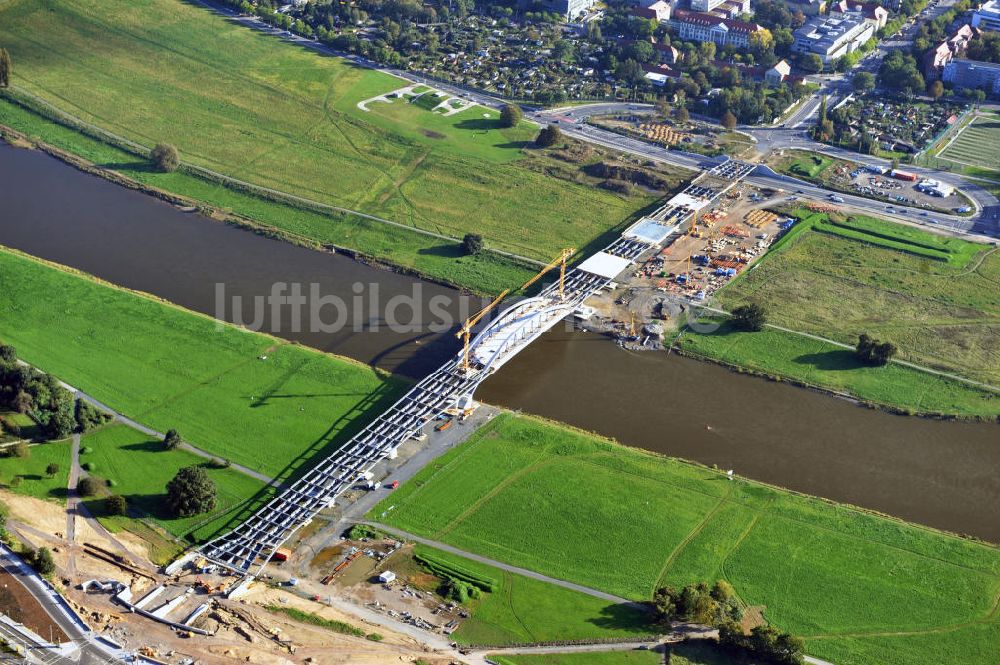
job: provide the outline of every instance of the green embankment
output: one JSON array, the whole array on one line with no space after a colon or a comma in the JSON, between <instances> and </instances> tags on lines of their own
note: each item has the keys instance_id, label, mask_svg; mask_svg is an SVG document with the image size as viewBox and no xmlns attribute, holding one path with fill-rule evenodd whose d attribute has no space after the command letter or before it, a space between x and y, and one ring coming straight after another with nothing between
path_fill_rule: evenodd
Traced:
<instances>
[{"instance_id":1,"label":"green embankment","mask_svg":"<svg viewBox=\"0 0 1000 665\"><path fill-rule=\"evenodd\" d=\"M17 493L38 498L62 500L66 498L68 478L71 456L71 443L67 440L30 445L30 455L26 458L10 457L0 457L0 484ZM57 464L60 470L51 477L45 472L49 464Z\"/></svg>"},{"instance_id":2,"label":"green embankment","mask_svg":"<svg viewBox=\"0 0 1000 665\"><path fill-rule=\"evenodd\" d=\"M295 46L234 23L199 6L177 0L144 0L127 4L103 0L49 0L43 3L9 0L0 6L0 39L15 61L13 84L88 122L148 146L164 141L176 145L185 160L230 176L323 203L374 214L408 225L458 238L469 232L481 233L489 245L546 261L563 247L582 247L654 199L642 190L624 197L580 181L581 169L541 168L523 150L536 131L528 122L511 129L501 128L497 111L477 106L446 117L402 100L372 104L370 112L360 109L357 103L407 85L400 79ZM369 246L346 241L331 222L323 238L378 256L386 240L366 235Z\"/></svg>"},{"instance_id":3,"label":"green embankment","mask_svg":"<svg viewBox=\"0 0 1000 665\"><path fill-rule=\"evenodd\" d=\"M220 210L233 213L296 243L311 247L329 244L349 248L382 261L389 262L438 281L465 287L480 293L495 293L526 280L535 272L489 251L473 256L466 255L458 245L353 215L326 214L263 198L200 178L185 172L162 173L149 169L147 160L58 124L26 109L0 96L0 124L17 128L22 133L121 174L146 186L193 199Z\"/></svg>"},{"instance_id":4,"label":"green embankment","mask_svg":"<svg viewBox=\"0 0 1000 665\"><path fill-rule=\"evenodd\" d=\"M480 430L468 442L444 455L376 506L370 518L502 561L634 599L647 599L658 584L682 585L704 580L727 579L747 606L763 606L764 616L776 626L807 638L809 653L843 665L924 663L919 646L893 647L892 640L936 641L935 653L951 653L965 665L989 665L992 657L981 647L997 629L997 600L1000 589L1000 549L741 479L729 482L721 472L632 449L530 418L502 415Z\"/></svg>"},{"instance_id":5,"label":"green embankment","mask_svg":"<svg viewBox=\"0 0 1000 665\"><path fill-rule=\"evenodd\" d=\"M1000 385L1000 354L995 343L995 328L1000 319L1000 292L994 286L1000 275L1000 253L988 246L867 217L834 218L823 213L797 212L801 220L752 268L715 294L715 304L726 311L751 301L764 306L769 323L854 346L860 333L897 344L901 360L991 385ZM685 332L679 341L683 350L771 375L775 375L847 393L864 400L912 412L995 418L1000 412L1000 396L995 391L898 365L876 368L859 365L850 349L771 328L759 333L738 333L715 317L714 322L722 324L714 333Z\"/></svg>"},{"instance_id":6,"label":"green embankment","mask_svg":"<svg viewBox=\"0 0 1000 665\"><path fill-rule=\"evenodd\" d=\"M0 339L17 347L19 356L141 423L162 432L175 427L185 439L210 452L270 475L286 477L304 464L336 447L357 427L385 408L404 388L403 383L360 364L231 327L153 299L99 283L90 278L53 267L11 251L0 251Z\"/></svg>"},{"instance_id":7,"label":"green embankment","mask_svg":"<svg viewBox=\"0 0 1000 665\"><path fill-rule=\"evenodd\" d=\"M123 425L114 425L84 436L81 441L82 449L91 449L80 456L80 462L93 464L92 475L112 482L107 493L125 496L130 510L130 516L149 519L174 536L194 541L201 541L217 532L226 523L240 513L240 509L258 505L265 495L263 483L230 468L213 468L208 460L183 450L165 450L161 442ZM176 519L168 513L164 501L166 485L180 469L189 466L203 466L217 489L217 506L211 513ZM130 528L130 517L107 515L102 497L86 500L89 511L113 531Z\"/></svg>"},{"instance_id":8,"label":"green embankment","mask_svg":"<svg viewBox=\"0 0 1000 665\"><path fill-rule=\"evenodd\" d=\"M480 599L467 602L471 615L451 636L460 643L497 645L595 638L643 637L655 631L649 624L650 615L640 610L612 603L575 591L501 570L445 552L421 545L414 548L415 559L435 562L433 566L420 565L440 577L446 569L459 570L477 579L492 581L493 591L482 593Z\"/></svg>"}]
</instances>

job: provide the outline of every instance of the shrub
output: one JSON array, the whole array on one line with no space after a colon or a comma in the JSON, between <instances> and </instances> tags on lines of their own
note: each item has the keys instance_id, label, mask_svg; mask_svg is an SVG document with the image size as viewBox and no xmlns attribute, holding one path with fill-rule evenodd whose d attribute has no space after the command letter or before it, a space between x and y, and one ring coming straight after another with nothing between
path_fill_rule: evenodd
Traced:
<instances>
[{"instance_id":1,"label":"shrub","mask_svg":"<svg viewBox=\"0 0 1000 665\"><path fill-rule=\"evenodd\" d=\"M375 642L381 642L385 638L381 634L377 633L371 633L366 636L366 639Z\"/></svg>"},{"instance_id":2,"label":"shrub","mask_svg":"<svg viewBox=\"0 0 1000 665\"><path fill-rule=\"evenodd\" d=\"M104 507L107 514L117 516L123 516L127 515L127 502L124 496L118 495L113 495L106 498L104 502Z\"/></svg>"},{"instance_id":3,"label":"shrub","mask_svg":"<svg viewBox=\"0 0 1000 665\"><path fill-rule=\"evenodd\" d=\"M108 422L112 419L112 415L81 399L77 399L75 406L75 418L77 431L84 433L92 430Z\"/></svg>"},{"instance_id":4,"label":"shrub","mask_svg":"<svg viewBox=\"0 0 1000 665\"><path fill-rule=\"evenodd\" d=\"M166 432L163 440L164 450L174 450L178 448L182 442L181 438L176 429L171 429Z\"/></svg>"},{"instance_id":5,"label":"shrub","mask_svg":"<svg viewBox=\"0 0 1000 665\"><path fill-rule=\"evenodd\" d=\"M102 484L98 479L91 476L87 476L78 480L77 489L78 494L83 497L90 497L98 495L103 489Z\"/></svg>"},{"instance_id":6,"label":"shrub","mask_svg":"<svg viewBox=\"0 0 1000 665\"><path fill-rule=\"evenodd\" d=\"M88 472L92 472L96 470L97 466L95 462L87 462L80 466Z\"/></svg>"},{"instance_id":7,"label":"shrub","mask_svg":"<svg viewBox=\"0 0 1000 665\"><path fill-rule=\"evenodd\" d=\"M732 313L732 323L735 328L742 331L757 332L762 330L766 323L766 315L764 310L759 304L751 303L750 304L742 305L734 309Z\"/></svg>"},{"instance_id":8,"label":"shrub","mask_svg":"<svg viewBox=\"0 0 1000 665\"><path fill-rule=\"evenodd\" d=\"M482 252L484 248L484 241L481 235L469 233L465 235L463 239L462 246L466 254L472 255L476 255Z\"/></svg>"},{"instance_id":9,"label":"shrub","mask_svg":"<svg viewBox=\"0 0 1000 665\"><path fill-rule=\"evenodd\" d=\"M562 135L558 127L554 125L549 125L541 129L535 141L536 146L543 148L551 147L554 145L561 139Z\"/></svg>"},{"instance_id":10,"label":"shrub","mask_svg":"<svg viewBox=\"0 0 1000 665\"><path fill-rule=\"evenodd\" d=\"M31 451L29 445L23 441L19 441L9 448L11 456L19 458L26 458L30 457Z\"/></svg>"},{"instance_id":11,"label":"shrub","mask_svg":"<svg viewBox=\"0 0 1000 665\"><path fill-rule=\"evenodd\" d=\"M49 463L46 468L46 477L52 478L59 473L60 469L60 465L56 463Z\"/></svg>"},{"instance_id":12,"label":"shrub","mask_svg":"<svg viewBox=\"0 0 1000 665\"><path fill-rule=\"evenodd\" d=\"M881 342L868 336L867 334L861 334L855 352L858 359L863 363L870 366L885 366L897 352L897 347L890 342Z\"/></svg>"},{"instance_id":13,"label":"shrub","mask_svg":"<svg viewBox=\"0 0 1000 665\"><path fill-rule=\"evenodd\" d=\"M16 350L14 346L4 344L0 344L0 363L9 364L14 364L17 358Z\"/></svg>"},{"instance_id":14,"label":"shrub","mask_svg":"<svg viewBox=\"0 0 1000 665\"><path fill-rule=\"evenodd\" d=\"M176 148L170 144L160 143L155 146L150 154L150 159L159 170L163 172L171 172L176 171L180 164L180 159Z\"/></svg>"}]
</instances>

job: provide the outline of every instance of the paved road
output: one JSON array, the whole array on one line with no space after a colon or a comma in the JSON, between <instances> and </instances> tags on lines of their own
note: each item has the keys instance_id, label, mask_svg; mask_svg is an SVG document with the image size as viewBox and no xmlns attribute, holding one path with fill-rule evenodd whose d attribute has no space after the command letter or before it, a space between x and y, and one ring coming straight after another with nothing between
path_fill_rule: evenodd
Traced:
<instances>
[{"instance_id":1,"label":"paved road","mask_svg":"<svg viewBox=\"0 0 1000 665\"><path fill-rule=\"evenodd\" d=\"M69 610L65 600L10 550L6 546L0 545L0 567L18 581L28 591L69 638L75 647L62 650L62 656L51 649L39 644L34 645L37 652L45 654L46 658L38 660L43 662L85 664L110 663L121 663L126 654L97 642L93 632Z\"/></svg>"}]
</instances>

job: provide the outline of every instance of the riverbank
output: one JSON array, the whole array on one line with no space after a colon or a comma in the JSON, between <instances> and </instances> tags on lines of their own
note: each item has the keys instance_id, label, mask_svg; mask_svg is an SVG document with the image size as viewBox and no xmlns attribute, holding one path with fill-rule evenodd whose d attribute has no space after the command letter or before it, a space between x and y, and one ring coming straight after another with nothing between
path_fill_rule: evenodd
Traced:
<instances>
[{"instance_id":1,"label":"riverbank","mask_svg":"<svg viewBox=\"0 0 1000 665\"><path fill-rule=\"evenodd\" d=\"M682 352L713 359L776 378L787 379L850 395L860 400L903 413L995 420L1000 414L1000 391L991 388L1000 384L1000 357L995 352L993 325L1000 312L1000 298L992 284L1000 273L1000 255L995 247L937 235L877 219L792 209L797 222L755 265L714 294L715 312L709 309L702 321L710 328L706 331L684 330L676 345ZM898 347L897 359L885 368L866 367L855 359L852 350L860 334L892 342ZM766 311L769 327L760 333L741 333L730 329L721 313L748 303L756 303Z\"/></svg>"},{"instance_id":2,"label":"riverbank","mask_svg":"<svg viewBox=\"0 0 1000 665\"><path fill-rule=\"evenodd\" d=\"M150 169L146 159L62 125L0 95L0 135L15 147L36 148L82 171L105 179L118 185L148 194L184 209L195 209L208 218L310 249L338 253L372 266L419 277L428 281L483 294L499 292L513 283L522 283L535 272L535 267L489 251L469 257L457 244L382 224L365 218L316 210L226 187L184 172L159 173Z\"/></svg>"},{"instance_id":3,"label":"riverbank","mask_svg":"<svg viewBox=\"0 0 1000 665\"><path fill-rule=\"evenodd\" d=\"M509 415L498 417L432 467L428 467L373 509L370 518L498 560L638 600L647 599L658 585L680 586L704 580L728 579L746 606L761 607L768 622L807 638L809 653L845 665L865 663L920 663L906 647L906 634L935 636L965 663L989 663L989 633L998 633L996 596L1000 588L1000 549L831 502L823 501L740 478L729 480L725 472L621 446L589 434L532 418ZM982 625L987 631L945 631L957 624ZM894 633L903 649L887 647L881 635Z\"/></svg>"},{"instance_id":4,"label":"riverbank","mask_svg":"<svg viewBox=\"0 0 1000 665\"><path fill-rule=\"evenodd\" d=\"M198 448L285 481L337 446L398 396L407 383L349 359L326 354L260 333L249 332L147 296L106 284L86 275L4 248L0 252L0 306L6 313L0 325L0 338L14 345L21 357L119 411L159 431L175 428Z\"/></svg>"}]
</instances>

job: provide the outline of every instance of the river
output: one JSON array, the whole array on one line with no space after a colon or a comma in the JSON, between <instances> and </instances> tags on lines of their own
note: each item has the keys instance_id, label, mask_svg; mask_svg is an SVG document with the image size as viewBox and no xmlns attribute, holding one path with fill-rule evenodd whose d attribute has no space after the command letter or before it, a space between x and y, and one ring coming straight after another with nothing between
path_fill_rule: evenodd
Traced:
<instances>
[{"instance_id":1,"label":"river","mask_svg":"<svg viewBox=\"0 0 1000 665\"><path fill-rule=\"evenodd\" d=\"M548 417L615 438L622 443L734 470L739 474L811 494L866 507L931 526L1000 542L1000 522L995 507L1000 501L1000 429L994 424L948 422L892 415L815 392L735 373L714 365L662 353L629 353L600 336L556 327L483 384L477 396L484 401ZM226 294L244 296L267 294L274 283L320 284L324 295L335 295L350 303L360 283L365 305L365 332L355 333L352 326L335 333L291 332L288 315L267 322L275 334L413 377L429 372L458 348L450 333L393 331L370 323L385 320L384 306L392 296L422 290L425 301L436 294L448 302L444 309L456 322L473 305L454 290L363 265L348 258L300 248L182 212L165 203L80 172L44 154L0 146L0 243L212 315L216 313L216 284L225 284ZM369 307L367 296L377 287L383 307ZM435 318L422 305L421 316Z\"/></svg>"}]
</instances>

